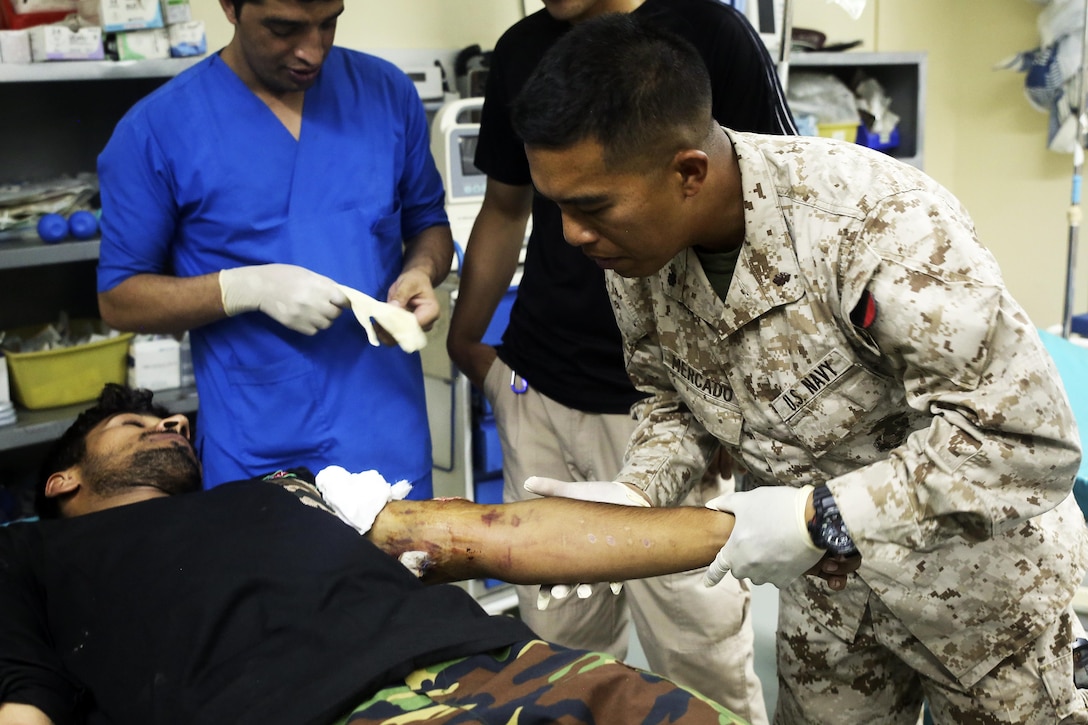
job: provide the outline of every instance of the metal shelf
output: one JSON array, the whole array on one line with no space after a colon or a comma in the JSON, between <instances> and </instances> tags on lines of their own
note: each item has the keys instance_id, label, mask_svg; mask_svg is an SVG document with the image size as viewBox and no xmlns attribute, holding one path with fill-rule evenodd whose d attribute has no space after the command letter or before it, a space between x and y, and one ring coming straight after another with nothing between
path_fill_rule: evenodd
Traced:
<instances>
[{"instance_id":1,"label":"metal shelf","mask_svg":"<svg viewBox=\"0 0 1088 725\"><path fill-rule=\"evenodd\" d=\"M47 244L35 237L0 241L0 270L76 262L97 260L99 253L100 240L72 241L53 244Z\"/></svg>"},{"instance_id":2,"label":"metal shelf","mask_svg":"<svg viewBox=\"0 0 1088 725\"><path fill-rule=\"evenodd\" d=\"M14 128L28 134L39 133L41 138L4 133L10 140L4 151L6 180L16 181L38 175L38 166L74 165L87 168L63 169L67 172L93 170L95 157L111 131L115 122L134 100L159 83L204 60L200 57L130 61L60 61L24 64L0 64L0 84L8 84L5 99L14 106L30 101L31 109L23 108ZM100 240L71 241L54 244L43 243L32 228L21 234L0 237L0 270L97 260ZM57 107L42 100L50 98L48 89L35 87L41 83L69 83L66 94L85 82L108 81L106 86L96 83L86 86L78 101L83 103L94 102L98 110L88 115L74 112L64 106ZM26 158L14 158L24 152L24 146L36 150ZM72 156L88 156L81 162L68 162ZM57 164L49 164L53 156L62 160Z\"/></svg>"},{"instance_id":3,"label":"metal shelf","mask_svg":"<svg viewBox=\"0 0 1088 725\"><path fill-rule=\"evenodd\" d=\"M54 440L64 433L82 411L91 406L93 401L80 404L40 410L17 409L17 422L7 426L0 427L0 451L12 450ZM172 412L189 414L195 412L198 406L198 398L195 388L179 388L170 390L156 391L154 396L155 402L164 406Z\"/></svg>"},{"instance_id":4,"label":"metal shelf","mask_svg":"<svg viewBox=\"0 0 1088 725\"><path fill-rule=\"evenodd\" d=\"M205 56L196 57L130 61L57 61L23 64L0 64L0 83L103 80L170 77L203 60Z\"/></svg>"},{"instance_id":5,"label":"metal shelf","mask_svg":"<svg viewBox=\"0 0 1088 725\"><path fill-rule=\"evenodd\" d=\"M790 55L790 72L805 71L822 71L836 76L849 86L855 73L861 71L879 82L891 99L891 110L900 116L899 127L901 142L899 147L886 152L891 156L921 169L924 162L924 136L926 68L926 52L862 52L848 51L844 52L795 52Z\"/></svg>"},{"instance_id":6,"label":"metal shelf","mask_svg":"<svg viewBox=\"0 0 1088 725\"><path fill-rule=\"evenodd\" d=\"M830 66L904 65L918 64L924 60L925 54L920 52L887 52L848 51L844 52L795 52L790 55L790 64L795 67Z\"/></svg>"}]
</instances>

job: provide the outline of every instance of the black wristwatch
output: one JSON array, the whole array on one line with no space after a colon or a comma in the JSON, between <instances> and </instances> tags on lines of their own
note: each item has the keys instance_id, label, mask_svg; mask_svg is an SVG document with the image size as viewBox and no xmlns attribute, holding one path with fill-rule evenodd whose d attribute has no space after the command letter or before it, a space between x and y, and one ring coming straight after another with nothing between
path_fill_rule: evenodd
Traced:
<instances>
[{"instance_id":1,"label":"black wristwatch","mask_svg":"<svg viewBox=\"0 0 1088 725\"><path fill-rule=\"evenodd\" d=\"M856 554L857 550L828 487L821 484L813 489L813 503L815 510L815 515L808 523L808 529L813 542L817 547L825 549L833 555L852 556Z\"/></svg>"}]
</instances>

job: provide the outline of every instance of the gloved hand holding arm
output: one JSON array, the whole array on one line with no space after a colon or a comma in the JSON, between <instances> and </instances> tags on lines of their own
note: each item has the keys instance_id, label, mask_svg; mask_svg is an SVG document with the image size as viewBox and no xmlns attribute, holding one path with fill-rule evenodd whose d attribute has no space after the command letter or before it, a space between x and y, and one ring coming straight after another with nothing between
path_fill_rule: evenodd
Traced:
<instances>
[{"instance_id":1,"label":"gloved hand holding arm","mask_svg":"<svg viewBox=\"0 0 1088 725\"><path fill-rule=\"evenodd\" d=\"M736 519L730 539L722 548L707 572L705 582L708 587L718 583L728 570L738 578L747 578L756 584L771 583L782 589L816 565L827 552L813 543L806 524L812 513L811 507L812 487L762 486L751 491L730 493L717 497L706 504L708 508L733 513Z\"/></svg>"},{"instance_id":2,"label":"gloved hand holding arm","mask_svg":"<svg viewBox=\"0 0 1088 725\"><path fill-rule=\"evenodd\" d=\"M524 486L527 491L542 496L559 497L585 501L631 506L650 507L651 503L644 493L626 484L614 481L592 481L566 482L544 477L533 476L526 479Z\"/></svg>"},{"instance_id":3,"label":"gloved hand holding arm","mask_svg":"<svg viewBox=\"0 0 1088 725\"><path fill-rule=\"evenodd\" d=\"M218 275L223 309L228 316L234 316L245 312L260 311L292 330L309 335L328 328L348 303L346 296L332 279L295 265L281 264L264 264L222 270Z\"/></svg>"},{"instance_id":4,"label":"gloved hand holding arm","mask_svg":"<svg viewBox=\"0 0 1088 725\"><path fill-rule=\"evenodd\" d=\"M607 503L626 506L651 507L650 502L642 492L628 485L613 481L566 482L544 477L532 476L523 483L526 490L537 495L549 497L558 497L591 502ZM584 583L575 584L558 584L540 588L538 595L537 608L545 610L552 600L564 600L574 591L580 599L588 598L592 593L592 585ZM618 594L622 589L622 582L610 582L610 588L613 594Z\"/></svg>"}]
</instances>

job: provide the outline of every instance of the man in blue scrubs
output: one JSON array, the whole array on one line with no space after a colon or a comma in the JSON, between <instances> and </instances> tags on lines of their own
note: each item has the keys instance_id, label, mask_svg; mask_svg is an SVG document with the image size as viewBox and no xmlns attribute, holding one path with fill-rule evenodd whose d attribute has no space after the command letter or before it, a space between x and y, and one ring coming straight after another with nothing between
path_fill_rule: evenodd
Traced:
<instances>
[{"instance_id":1,"label":"man in blue scrubs","mask_svg":"<svg viewBox=\"0 0 1088 725\"><path fill-rule=\"evenodd\" d=\"M332 46L344 0L221 0L222 8L236 30L230 44L140 101L119 124L98 162L103 208L98 290L102 318L117 329L175 333L191 330L193 362L200 401L197 446L209 481L233 480L287 465L377 470L387 479L413 482L413 498L430 496L430 448L420 358L393 346L372 347L351 314L340 316L348 303L337 282L408 309L427 330L440 314L433 289L448 275L453 245L444 209L441 180L430 155L426 117L414 85L398 68L378 58Z\"/></svg>"}]
</instances>

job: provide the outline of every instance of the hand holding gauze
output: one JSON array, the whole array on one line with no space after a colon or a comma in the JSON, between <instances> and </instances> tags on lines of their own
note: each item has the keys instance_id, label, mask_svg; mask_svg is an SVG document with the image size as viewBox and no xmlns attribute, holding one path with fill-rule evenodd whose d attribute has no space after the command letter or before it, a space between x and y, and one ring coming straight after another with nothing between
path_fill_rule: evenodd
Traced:
<instances>
[{"instance_id":1,"label":"hand holding gauze","mask_svg":"<svg viewBox=\"0 0 1088 725\"><path fill-rule=\"evenodd\" d=\"M376 346L380 344L372 324L371 318L392 336L403 350L410 353L420 350L426 345L427 339L416 317L409 311L391 304L379 301L357 290L340 284L339 288L347 298L358 322L363 326L372 345Z\"/></svg>"}]
</instances>

